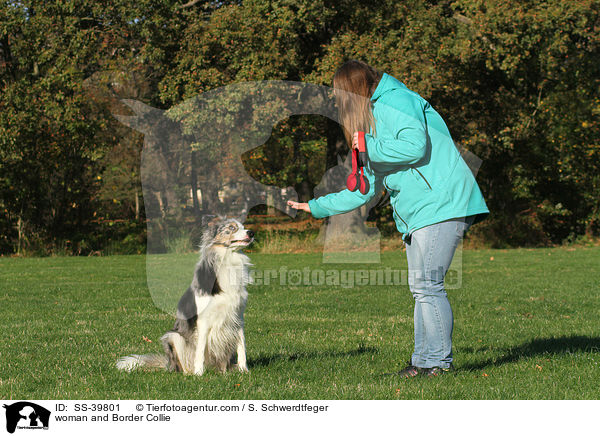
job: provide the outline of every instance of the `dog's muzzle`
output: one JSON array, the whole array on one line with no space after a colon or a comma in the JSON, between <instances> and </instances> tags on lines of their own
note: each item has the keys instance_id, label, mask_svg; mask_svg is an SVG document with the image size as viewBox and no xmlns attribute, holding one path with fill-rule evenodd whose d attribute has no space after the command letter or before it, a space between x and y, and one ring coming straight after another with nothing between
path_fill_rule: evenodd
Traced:
<instances>
[{"instance_id":1,"label":"dog's muzzle","mask_svg":"<svg viewBox=\"0 0 600 436\"><path fill-rule=\"evenodd\" d=\"M237 246L246 246L250 244L254 241L254 232L251 230L247 230L246 233L246 238L244 239L236 240L232 241L232 245Z\"/></svg>"}]
</instances>

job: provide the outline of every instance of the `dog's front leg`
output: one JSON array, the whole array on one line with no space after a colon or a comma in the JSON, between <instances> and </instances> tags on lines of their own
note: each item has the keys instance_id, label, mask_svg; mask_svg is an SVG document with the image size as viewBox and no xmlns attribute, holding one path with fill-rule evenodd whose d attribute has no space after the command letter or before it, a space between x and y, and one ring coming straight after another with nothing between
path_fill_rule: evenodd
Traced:
<instances>
[{"instance_id":1,"label":"dog's front leg","mask_svg":"<svg viewBox=\"0 0 600 436\"><path fill-rule=\"evenodd\" d=\"M237 357L237 366L239 371L244 372L249 372L247 367L245 342L244 331L243 327L239 327L238 332Z\"/></svg>"},{"instance_id":2,"label":"dog's front leg","mask_svg":"<svg viewBox=\"0 0 600 436\"><path fill-rule=\"evenodd\" d=\"M207 344L208 332L208 327L203 323L198 322L197 326L198 332L196 348L194 358L193 370L195 375L202 375L204 371L205 353L206 348Z\"/></svg>"}]
</instances>

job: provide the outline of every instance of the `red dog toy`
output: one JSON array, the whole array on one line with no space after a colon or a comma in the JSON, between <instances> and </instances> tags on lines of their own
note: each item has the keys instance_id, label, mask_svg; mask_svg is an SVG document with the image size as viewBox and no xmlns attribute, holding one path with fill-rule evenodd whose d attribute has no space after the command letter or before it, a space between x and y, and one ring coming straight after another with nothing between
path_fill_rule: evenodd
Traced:
<instances>
[{"instance_id":1,"label":"red dog toy","mask_svg":"<svg viewBox=\"0 0 600 436\"><path fill-rule=\"evenodd\" d=\"M364 168L366 161L366 148L364 136L364 132L358 132L358 149L352 149L352 172L347 179L347 188L351 191L355 191L358 189L363 196L368 193L370 187L368 180L364 175Z\"/></svg>"}]
</instances>

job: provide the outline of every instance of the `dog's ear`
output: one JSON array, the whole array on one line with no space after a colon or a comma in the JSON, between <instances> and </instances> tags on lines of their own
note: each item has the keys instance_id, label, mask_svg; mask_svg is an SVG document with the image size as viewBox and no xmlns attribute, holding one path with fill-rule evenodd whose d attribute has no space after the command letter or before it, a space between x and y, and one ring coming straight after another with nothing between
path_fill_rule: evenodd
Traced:
<instances>
[{"instance_id":1,"label":"dog's ear","mask_svg":"<svg viewBox=\"0 0 600 436\"><path fill-rule=\"evenodd\" d=\"M204 228L216 225L219 220L219 216L215 215L203 215L202 218L202 227Z\"/></svg>"},{"instance_id":2,"label":"dog's ear","mask_svg":"<svg viewBox=\"0 0 600 436\"><path fill-rule=\"evenodd\" d=\"M221 223L220 217L213 215L206 215L202 217L203 226L202 227L202 232L201 245L204 246L208 245L216 236L218 232L219 226L220 221Z\"/></svg>"}]
</instances>

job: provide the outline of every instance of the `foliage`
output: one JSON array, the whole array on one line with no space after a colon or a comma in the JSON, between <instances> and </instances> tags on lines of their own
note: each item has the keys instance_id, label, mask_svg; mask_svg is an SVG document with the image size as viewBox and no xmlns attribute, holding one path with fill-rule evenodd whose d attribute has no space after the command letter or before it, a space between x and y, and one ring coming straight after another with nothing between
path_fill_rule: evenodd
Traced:
<instances>
[{"instance_id":1,"label":"foliage","mask_svg":"<svg viewBox=\"0 0 600 436\"><path fill-rule=\"evenodd\" d=\"M324 172L326 159L326 140L323 136L326 122L322 117L312 116L303 116L299 117L292 117L274 127L271 137L264 145L253 150L242 156L247 172L254 178L266 184L284 187L289 186L294 186L301 200L306 201L312 199L312 188L320 182L320 178Z\"/></svg>"},{"instance_id":2,"label":"foliage","mask_svg":"<svg viewBox=\"0 0 600 436\"><path fill-rule=\"evenodd\" d=\"M144 222L138 162L142 138L121 125L110 114L126 112L118 99L132 97L164 110L205 91L238 82L276 79L302 81L330 85L335 69L346 59L359 58L398 78L431 102L445 119L455 140L484 160L477 177L493 215L479 229L481 236L498 245L537 245L600 235L600 75L599 50L600 2L465 0L424 1L297 0L200 2L184 8L182 0L96 3L90 0L45 1L0 1L0 253L14 253L37 247L73 247L102 230L98 220L126 220ZM337 164L337 155L346 153L339 127L317 117L287 119L277 126L270 141L243 156L247 171L263 183L294 187L306 201L326 169ZM371 216L380 226L390 221L390 214L380 207Z\"/></svg>"},{"instance_id":3,"label":"foliage","mask_svg":"<svg viewBox=\"0 0 600 436\"><path fill-rule=\"evenodd\" d=\"M1 2L0 7L0 159L0 218L7 229L0 244L3 250L20 252L35 239L35 245L60 246L77 238L79 242L101 230L93 221L102 214L103 205L120 202L124 194L107 197L106 192L117 185L117 177L109 174L109 186L104 185L102 177L111 161L105 159L106 153L119 148L118 139L113 130L116 123L106 105L100 104L89 89L87 80L98 72L129 64L134 69L145 62L153 62L160 68L145 69L148 75L159 74L160 69L169 66L162 49L167 43L155 44L154 38L160 39L160 17L166 8L148 0L138 3L139 8L131 8L128 2L113 2L109 7L93 2L46 2L27 1L23 2ZM130 172L128 194L137 189L135 175ZM109 166L123 178L124 159L117 168ZM129 146L129 156L135 157L140 151ZM129 194L130 202L136 200Z\"/></svg>"}]
</instances>

